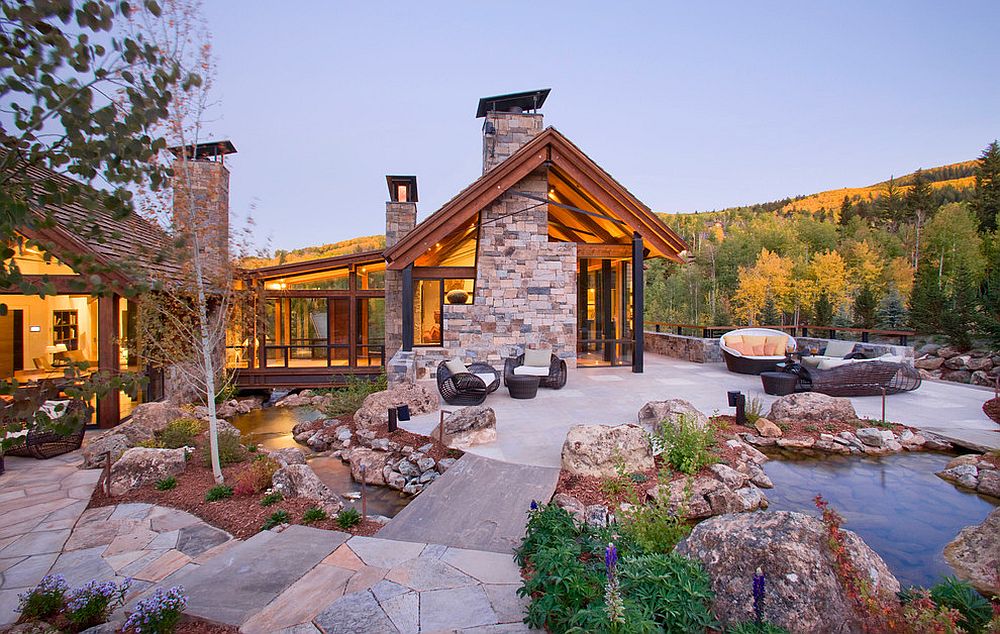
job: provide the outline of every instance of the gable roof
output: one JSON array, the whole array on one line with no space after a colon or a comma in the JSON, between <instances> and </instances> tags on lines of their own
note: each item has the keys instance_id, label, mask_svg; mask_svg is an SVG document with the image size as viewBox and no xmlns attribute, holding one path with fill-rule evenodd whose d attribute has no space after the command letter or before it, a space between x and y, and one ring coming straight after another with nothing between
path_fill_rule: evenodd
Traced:
<instances>
[{"instance_id":1,"label":"gable roof","mask_svg":"<svg viewBox=\"0 0 1000 634\"><path fill-rule=\"evenodd\" d=\"M384 261L381 249L377 249L330 257L314 259L248 269L243 270L245 274L251 277L264 280L318 272L360 264Z\"/></svg>"},{"instance_id":2,"label":"gable roof","mask_svg":"<svg viewBox=\"0 0 1000 634\"><path fill-rule=\"evenodd\" d=\"M576 181L598 202L616 214L644 239L649 246L666 257L682 263L680 253L688 248L685 242L659 219L653 212L567 138L553 127L548 127L496 167L473 182L417 226L395 245L384 251L389 268L399 270L414 262L419 255L426 251L456 228L474 220L480 211L542 165L553 166Z\"/></svg>"}]
</instances>

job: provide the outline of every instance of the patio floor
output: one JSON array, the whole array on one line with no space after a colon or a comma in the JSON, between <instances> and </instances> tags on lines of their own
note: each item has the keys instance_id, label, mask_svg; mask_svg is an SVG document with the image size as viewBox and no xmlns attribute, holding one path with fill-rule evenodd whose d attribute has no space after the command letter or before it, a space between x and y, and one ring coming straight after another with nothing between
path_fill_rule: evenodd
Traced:
<instances>
[{"instance_id":1,"label":"patio floor","mask_svg":"<svg viewBox=\"0 0 1000 634\"><path fill-rule=\"evenodd\" d=\"M707 414L734 412L727 404L727 391L738 389L750 396L759 396L763 401L765 415L776 397L763 394L759 377L730 373L722 363L698 364L647 353L644 374L633 374L629 368L588 368L571 370L567 384L562 390L539 389L537 398L532 400L512 400L503 386L489 397L485 403L496 411L498 441L470 449L472 453L509 462L542 466L559 466L561 447L569 427L578 424L618 424L637 421L638 409L648 401L683 398ZM994 394L989 389L937 381L924 381L918 390L888 397L886 417L890 420L933 432L968 446L983 448L1000 448L1000 428L983 413L982 404ZM881 418L881 397L858 397L851 399L860 417ZM402 426L417 433L429 434L439 422L438 412L413 418ZM461 409L442 403L442 408L448 411ZM427 386L436 392L436 385L428 380Z\"/></svg>"}]
</instances>

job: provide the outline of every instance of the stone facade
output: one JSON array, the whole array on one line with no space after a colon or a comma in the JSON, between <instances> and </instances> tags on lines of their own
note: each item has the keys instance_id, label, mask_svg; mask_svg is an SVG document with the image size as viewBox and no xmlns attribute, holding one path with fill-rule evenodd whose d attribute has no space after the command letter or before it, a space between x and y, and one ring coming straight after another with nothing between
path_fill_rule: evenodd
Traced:
<instances>
[{"instance_id":1,"label":"stone facade","mask_svg":"<svg viewBox=\"0 0 1000 634\"><path fill-rule=\"evenodd\" d=\"M387 270L385 276L385 359L390 360L400 350L402 343L402 271ZM386 248L392 247L415 227L417 210L416 202L386 202Z\"/></svg>"},{"instance_id":2,"label":"stone facade","mask_svg":"<svg viewBox=\"0 0 1000 634\"><path fill-rule=\"evenodd\" d=\"M483 175L491 170L543 131L543 115L538 114L488 112L486 116L486 124L494 126L494 134L483 134Z\"/></svg>"},{"instance_id":3,"label":"stone facade","mask_svg":"<svg viewBox=\"0 0 1000 634\"><path fill-rule=\"evenodd\" d=\"M206 273L209 279L223 287L228 286L230 277L229 260L230 247L229 220L229 170L221 161L203 160L188 160L173 166L177 173L174 179L173 223L183 236L197 235ZM192 202L194 207L193 218L191 207ZM190 173L190 182L185 176ZM188 195L189 190L193 201Z\"/></svg>"},{"instance_id":4,"label":"stone facade","mask_svg":"<svg viewBox=\"0 0 1000 634\"><path fill-rule=\"evenodd\" d=\"M704 338L649 331L645 331L644 338L645 350L649 352L696 363L713 363L722 361L719 338Z\"/></svg>"}]
</instances>

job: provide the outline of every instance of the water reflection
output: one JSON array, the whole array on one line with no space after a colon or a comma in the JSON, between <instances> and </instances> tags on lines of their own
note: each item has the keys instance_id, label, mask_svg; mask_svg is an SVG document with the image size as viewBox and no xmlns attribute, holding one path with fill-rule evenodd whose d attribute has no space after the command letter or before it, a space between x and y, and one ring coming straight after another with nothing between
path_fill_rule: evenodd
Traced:
<instances>
[{"instance_id":1,"label":"water reflection","mask_svg":"<svg viewBox=\"0 0 1000 634\"><path fill-rule=\"evenodd\" d=\"M306 453L311 467L317 475L331 490L340 495L360 492L362 487L351 478L349 466L338 459L322 456L310 457L311 451L308 447L295 442L290 431L297 423L324 418L323 413L310 407L282 408L268 407L235 417L230 422L240 430L245 442L254 443L269 449L279 449L289 447L298 447ZM386 487L368 486L367 491L367 513L392 517L407 504L410 498ZM360 511L362 500L345 500Z\"/></svg>"},{"instance_id":2,"label":"water reflection","mask_svg":"<svg viewBox=\"0 0 1000 634\"><path fill-rule=\"evenodd\" d=\"M933 474L945 466L952 456L932 453L915 453L872 458L838 456L816 460L771 460L763 466L776 487L766 492L772 510L798 511L818 515L812 500L818 492L845 518L845 527L859 534L885 561L903 586L914 585L928 586L953 572L944 559L942 548L967 526L980 523L997 504L997 500L961 490Z\"/></svg>"}]
</instances>

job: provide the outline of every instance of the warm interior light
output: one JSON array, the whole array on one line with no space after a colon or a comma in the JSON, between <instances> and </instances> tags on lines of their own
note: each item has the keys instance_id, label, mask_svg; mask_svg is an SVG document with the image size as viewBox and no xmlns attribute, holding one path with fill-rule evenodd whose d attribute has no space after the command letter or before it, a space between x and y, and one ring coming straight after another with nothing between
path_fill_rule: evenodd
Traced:
<instances>
[{"instance_id":1,"label":"warm interior light","mask_svg":"<svg viewBox=\"0 0 1000 634\"><path fill-rule=\"evenodd\" d=\"M41 327L36 325L31 325L33 326L29 326L29 331L34 333L41 332Z\"/></svg>"}]
</instances>

